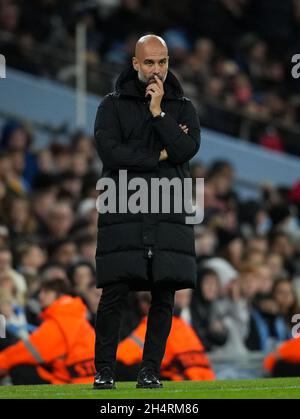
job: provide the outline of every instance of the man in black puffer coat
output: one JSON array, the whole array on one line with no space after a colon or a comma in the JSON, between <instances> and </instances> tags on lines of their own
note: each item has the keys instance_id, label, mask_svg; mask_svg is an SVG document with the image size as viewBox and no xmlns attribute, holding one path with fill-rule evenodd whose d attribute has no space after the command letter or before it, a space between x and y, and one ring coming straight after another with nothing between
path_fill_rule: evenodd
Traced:
<instances>
[{"instance_id":1,"label":"man in black puffer coat","mask_svg":"<svg viewBox=\"0 0 300 419\"><path fill-rule=\"evenodd\" d=\"M158 375L171 325L175 290L185 288L194 288L196 279L196 268L193 225L186 223L187 212L175 210L174 189L161 190L160 199L167 198L170 202L170 210L165 213L160 205L158 212L137 212L123 211L100 213L98 224L99 229L96 255L97 277L97 286L103 290L97 313L95 359L96 374L94 388L114 388L114 370L122 312L129 290L150 290L152 294L152 303L148 318L147 332L141 368L138 377L138 387L162 387ZM141 38L137 43L132 67L122 72L117 81L115 91L104 98L98 109L95 125L95 146L103 164L102 177L115 181L117 196L117 209L123 196L132 197L133 191L126 188L132 179L141 178L151 192L151 181L165 178L169 180L178 178L182 185L185 178L190 178L189 161L198 151L200 144L200 130L198 116L190 100L184 97L182 89L177 79L168 69L168 51L164 40L154 35L148 35ZM150 193L147 208L151 208L149 203L152 198ZM123 177L119 178L120 170Z\"/></svg>"}]
</instances>

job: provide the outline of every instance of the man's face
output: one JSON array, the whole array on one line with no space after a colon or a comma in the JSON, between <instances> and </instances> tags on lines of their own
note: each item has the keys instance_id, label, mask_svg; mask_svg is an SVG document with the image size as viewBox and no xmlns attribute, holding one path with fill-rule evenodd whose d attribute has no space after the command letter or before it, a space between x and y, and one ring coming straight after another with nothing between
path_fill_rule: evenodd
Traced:
<instances>
[{"instance_id":1,"label":"man's face","mask_svg":"<svg viewBox=\"0 0 300 419\"><path fill-rule=\"evenodd\" d=\"M168 68L168 63L169 59L167 51L162 45L158 44L148 44L141 47L136 57L133 57L133 67L138 73L139 80L147 84L152 81L155 82L154 74L156 75L164 82L167 76Z\"/></svg>"}]
</instances>

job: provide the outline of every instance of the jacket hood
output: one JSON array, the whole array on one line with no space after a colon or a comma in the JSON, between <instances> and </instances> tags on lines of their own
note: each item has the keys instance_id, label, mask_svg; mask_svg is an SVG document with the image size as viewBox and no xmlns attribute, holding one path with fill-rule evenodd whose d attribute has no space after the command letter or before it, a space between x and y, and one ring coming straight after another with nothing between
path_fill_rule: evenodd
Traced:
<instances>
[{"instance_id":1,"label":"jacket hood","mask_svg":"<svg viewBox=\"0 0 300 419\"><path fill-rule=\"evenodd\" d=\"M67 296L63 296L58 299L41 313L40 317L44 320L54 320L62 331L67 341L68 346L71 347L73 343L76 339L82 328L86 322L87 310L80 297L75 297Z\"/></svg>"},{"instance_id":2,"label":"jacket hood","mask_svg":"<svg viewBox=\"0 0 300 419\"><path fill-rule=\"evenodd\" d=\"M138 86L139 80L136 72L132 66L130 66L122 72L117 79L115 86L115 90L117 94L124 96L129 96L138 97L144 99ZM173 73L169 69L167 75L164 85L165 94L163 98L172 100L181 99L183 96L183 90L179 82Z\"/></svg>"}]
</instances>

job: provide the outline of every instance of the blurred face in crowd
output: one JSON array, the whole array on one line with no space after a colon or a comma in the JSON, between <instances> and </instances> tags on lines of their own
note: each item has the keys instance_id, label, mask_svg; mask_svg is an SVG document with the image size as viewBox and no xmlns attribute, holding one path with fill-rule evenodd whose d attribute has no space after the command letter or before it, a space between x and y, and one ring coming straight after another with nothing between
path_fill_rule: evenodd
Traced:
<instances>
[{"instance_id":1,"label":"blurred face in crowd","mask_svg":"<svg viewBox=\"0 0 300 419\"><path fill-rule=\"evenodd\" d=\"M215 77L211 77L207 82L205 86L205 94L211 98L212 99L220 99L223 93L224 89L224 81L219 78Z\"/></svg>"},{"instance_id":2,"label":"blurred face in crowd","mask_svg":"<svg viewBox=\"0 0 300 419\"><path fill-rule=\"evenodd\" d=\"M54 167L54 163L52 154L50 150L46 149L44 149L39 152L37 156L39 170L45 173L50 172L52 171Z\"/></svg>"},{"instance_id":3,"label":"blurred face in crowd","mask_svg":"<svg viewBox=\"0 0 300 419\"><path fill-rule=\"evenodd\" d=\"M216 238L213 232L212 232L208 230L203 233L198 235L195 239L195 247L196 255L212 255L215 249L216 245Z\"/></svg>"},{"instance_id":4,"label":"blurred face in crowd","mask_svg":"<svg viewBox=\"0 0 300 419\"><path fill-rule=\"evenodd\" d=\"M241 238L237 238L233 240L232 240L227 247L228 258L230 262L234 263L232 264L237 264L241 261L244 249L244 246L243 241Z\"/></svg>"},{"instance_id":5,"label":"blurred face in crowd","mask_svg":"<svg viewBox=\"0 0 300 419\"><path fill-rule=\"evenodd\" d=\"M260 252L256 250L252 250L246 254L245 259L249 264L254 265L260 265L264 263L265 261L265 255Z\"/></svg>"},{"instance_id":6,"label":"blurred face in crowd","mask_svg":"<svg viewBox=\"0 0 300 419\"><path fill-rule=\"evenodd\" d=\"M0 275L0 288L13 296L16 294L16 287L14 282L11 276L5 273L6 272L1 272Z\"/></svg>"},{"instance_id":7,"label":"blurred face in crowd","mask_svg":"<svg viewBox=\"0 0 300 419\"><path fill-rule=\"evenodd\" d=\"M6 193L6 186L2 180L0 178L0 200L1 200L5 197Z\"/></svg>"},{"instance_id":8,"label":"blurred face in crowd","mask_svg":"<svg viewBox=\"0 0 300 419\"><path fill-rule=\"evenodd\" d=\"M56 154L54 159L56 167L56 169L58 172L62 172L66 171L71 167L72 159L72 153L67 150L62 150L62 151Z\"/></svg>"},{"instance_id":9,"label":"blurred face in crowd","mask_svg":"<svg viewBox=\"0 0 300 419\"><path fill-rule=\"evenodd\" d=\"M284 313L290 309L293 306L295 302L295 298L293 290L292 285L288 280L280 282L275 286L274 293L274 298L278 305L281 312Z\"/></svg>"},{"instance_id":10,"label":"blurred face in crowd","mask_svg":"<svg viewBox=\"0 0 300 419\"><path fill-rule=\"evenodd\" d=\"M258 284L259 292L264 293L266 294L271 292L273 287L273 282L272 273L270 268L264 265L262 265L256 269L256 275L258 280Z\"/></svg>"},{"instance_id":11,"label":"blurred face in crowd","mask_svg":"<svg viewBox=\"0 0 300 419\"><path fill-rule=\"evenodd\" d=\"M39 302L42 309L45 309L51 305L57 298L57 293L54 291L53 290L41 289L41 291L39 293Z\"/></svg>"},{"instance_id":12,"label":"blurred face in crowd","mask_svg":"<svg viewBox=\"0 0 300 419\"><path fill-rule=\"evenodd\" d=\"M74 242L67 242L58 247L58 248L53 256L53 260L57 263L63 266L67 266L71 264L76 260L77 254L77 248Z\"/></svg>"},{"instance_id":13,"label":"blurred face in crowd","mask_svg":"<svg viewBox=\"0 0 300 419\"><path fill-rule=\"evenodd\" d=\"M242 294L246 299L250 299L254 297L255 295L259 290L259 281L254 272L245 272L240 275L239 281L241 289Z\"/></svg>"},{"instance_id":14,"label":"blurred face in crowd","mask_svg":"<svg viewBox=\"0 0 300 419\"><path fill-rule=\"evenodd\" d=\"M46 261L46 256L44 251L38 246L30 246L24 253L21 259L21 265L28 268L39 269Z\"/></svg>"},{"instance_id":15,"label":"blurred face in crowd","mask_svg":"<svg viewBox=\"0 0 300 419\"><path fill-rule=\"evenodd\" d=\"M232 259L237 261L241 260L243 253L244 248L244 244L242 239L234 239L236 240L232 240L232 241L229 245L229 251L232 256Z\"/></svg>"},{"instance_id":16,"label":"blurred face in crowd","mask_svg":"<svg viewBox=\"0 0 300 419\"><path fill-rule=\"evenodd\" d=\"M228 210L230 211L226 211L223 215L222 213L222 226L226 229L230 230L234 230L237 228L238 224L237 215L235 211L231 210Z\"/></svg>"},{"instance_id":17,"label":"blurred face in crowd","mask_svg":"<svg viewBox=\"0 0 300 419\"><path fill-rule=\"evenodd\" d=\"M201 288L202 294L206 301L213 301L217 299L220 295L220 288L219 281L217 276L212 274L208 274L203 277L203 278L201 282Z\"/></svg>"},{"instance_id":18,"label":"blurred face in crowd","mask_svg":"<svg viewBox=\"0 0 300 419\"><path fill-rule=\"evenodd\" d=\"M278 313L278 306L275 300L271 298L265 298L259 303L259 307L262 312L274 315L277 315Z\"/></svg>"},{"instance_id":19,"label":"blurred face in crowd","mask_svg":"<svg viewBox=\"0 0 300 419\"><path fill-rule=\"evenodd\" d=\"M63 180L61 186L62 190L63 190L71 194L73 197L78 198L80 197L80 195L82 188L82 181L80 177L75 177L74 175L74 177L67 179Z\"/></svg>"},{"instance_id":20,"label":"blurred face in crowd","mask_svg":"<svg viewBox=\"0 0 300 419\"><path fill-rule=\"evenodd\" d=\"M72 159L72 170L76 175L81 177L85 175L88 171L88 162L86 156L85 156L78 153L74 155Z\"/></svg>"},{"instance_id":21,"label":"blurred face in crowd","mask_svg":"<svg viewBox=\"0 0 300 419\"><path fill-rule=\"evenodd\" d=\"M92 142L90 138L85 136L81 136L76 145L75 149L78 155L83 156L87 159L91 159L93 156L93 149Z\"/></svg>"},{"instance_id":22,"label":"blurred face in crowd","mask_svg":"<svg viewBox=\"0 0 300 419\"><path fill-rule=\"evenodd\" d=\"M24 170L25 166L25 160L24 153L21 151L12 151L14 152L10 152L10 156L12 167L13 172L20 176L21 176Z\"/></svg>"},{"instance_id":23,"label":"blurred face in crowd","mask_svg":"<svg viewBox=\"0 0 300 419\"><path fill-rule=\"evenodd\" d=\"M25 225L29 220L30 216L30 206L29 202L25 199L16 198L12 201L10 211L10 217L12 224L16 227L21 227Z\"/></svg>"},{"instance_id":24,"label":"blurred face in crowd","mask_svg":"<svg viewBox=\"0 0 300 419\"><path fill-rule=\"evenodd\" d=\"M281 276L281 275L283 271L283 259L280 254L273 253L269 255L267 259L267 265L270 269L274 278Z\"/></svg>"},{"instance_id":25,"label":"blurred face in crowd","mask_svg":"<svg viewBox=\"0 0 300 419\"><path fill-rule=\"evenodd\" d=\"M34 197L33 202L33 206L35 214L40 218L40 219L45 220L48 218L49 208L53 207L55 200L55 193L54 189L49 189L47 190L46 190Z\"/></svg>"},{"instance_id":26,"label":"blurred face in crowd","mask_svg":"<svg viewBox=\"0 0 300 419\"><path fill-rule=\"evenodd\" d=\"M154 36L145 36L138 41L136 45L135 55L133 58L133 65L134 69L138 72L138 76L141 81L147 84L151 81L155 81L154 76L155 74L157 76L164 82L167 76L168 68L168 62L169 60L167 47L165 43L161 38Z\"/></svg>"},{"instance_id":27,"label":"blurred face in crowd","mask_svg":"<svg viewBox=\"0 0 300 419\"><path fill-rule=\"evenodd\" d=\"M283 234L279 234L275 239L272 246L272 250L274 253L278 253L280 255L285 258L290 258L293 254L293 248L288 236Z\"/></svg>"},{"instance_id":28,"label":"blurred face in crowd","mask_svg":"<svg viewBox=\"0 0 300 419\"><path fill-rule=\"evenodd\" d=\"M264 255L266 255L268 250L268 244L266 239L262 237L255 237L250 239L249 239L248 243L247 248L248 251L252 251L254 250L259 252L263 254Z\"/></svg>"},{"instance_id":29,"label":"blurred face in crowd","mask_svg":"<svg viewBox=\"0 0 300 419\"><path fill-rule=\"evenodd\" d=\"M64 202L60 202L54 204L50 209L48 215L49 215L46 221L49 229L52 235L57 238L62 238L66 237L73 224L74 217L73 215L73 211L71 207L68 203Z\"/></svg>"},{"instance_id":30,"label":"blurred face in crowd","mask_svg":"<svg viewBox=\"0 0 300 419\"><path fill-rule=\"evenodd\" d=\"M12 165L10 157L7 155L3 156L0 156L0 178L6 179L7 175L11 173L12 169Z\"/></svg>"},{"instance_id":31,"label":"blurred face in crowd","mask_svg":"<svg viewBox=\"0 0 300 419\"><path fill-rule=\"evenodd\" d=\"M232 180L231 176L221 173L216 175L212 178L212 179L215 190L215 192L218 197L222 197L231 189L232 185Z\"/></svg>"},{"instance_id":32,"label":"blurred face in crowd","mask_svg":"<svg viewBox=\"0 0 300 419\"><path fill-rule=\"evenodd\" d=\"M93 273L90 267L86 265L81 265L83 266L78 266L75 271L73 277L73 281L76 289L79 290L86 290L93 283L94 279Z\"/></svg>"},{"instance_id":33,"label":"blurred face in crowd","mask_svg":"<svg viewBox=\"0 0 300 419\"><path fill-rule=\"evenodd\" d=\"M88 261L94 264L94 261L96 249L96 239L93 241L86 241L80 244L79 247L79 252L83 259Z\"/></svg>"},{"instance_id":34,"label":"blurred face in crowd","mask_svg":"<svg viewBox=\"0 0 300 419\"><path fill-rule=\"evenodd\" d=\"M201 61L208 62L212 59L214 51L214 46L213 42L209 39L205 38L200 38L196 41L195 46L195 53L200 60L201 58Z\"/></svg>"},{"instance_id":35,"label":"blurred face in crowd","mask_svg":"<svg viewBox=\"0 0 300 419\"><path fill-rule=\"evenodd\" d=\"M13 131L9 138L9 147L11 150L20 151L24 151L27 145L28 141L28 136L25 130L21 128L18 128Z\"/></svg>"},{"instance_id":36,"label":"blurred face in crowd","mask_svg":"<svg viewBox=\"0 0 300 419\"><path fill-rule=\"evenodd\" d=\"M13 306L10 298L1 298L0 296L0 314L4 315L6 319L9 319L13 314Z\"/></svg>"},{"instance_id":37,"label":"blurred face in crowd","mask_svg":"<svg viewBox=\"0 0 300 419\"><path fill-rule=\"evenodd\" d=\"M267 45L262 41L257 41L254 46L250 49L249 54L250 58L256 61L259 61L264 62L265 58L266 60L267 49Z\"/></svg>"},{"instance_id":38,"label":"blurred face in crowd","mask_svg":"<svg viewBox=\"0 0 300 419\"><path fill-rule=\"evenodd\" d=\"M1 250L0 248L0 273L5 271L11 268L12 266L12 255L10 251L5 249Z\"/></svg>"}]
</instances>

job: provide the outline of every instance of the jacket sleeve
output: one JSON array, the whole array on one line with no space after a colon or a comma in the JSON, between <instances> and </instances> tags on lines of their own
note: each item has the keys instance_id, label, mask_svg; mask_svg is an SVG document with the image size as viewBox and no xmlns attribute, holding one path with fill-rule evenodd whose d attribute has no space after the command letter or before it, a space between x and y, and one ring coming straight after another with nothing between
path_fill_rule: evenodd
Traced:
<instances>
[{"instance_id":1,"label":"jacket sleeve","mask_svg":"<svg viewBox=\"0 0 300 419\"><path fill-rule=\"evenodd\" d=\"M278 352L281 359L285 360L288 362L300 363L300 337L292 339L282 343L280 347L278 348Z\"/></svg>"},{"instance_id":2,"label":"jacket sleeve","mask_svg":"<svg viewBox=\"0 0 300 419\"><path fill-rule=\"evenodd\" d=\"M32 334L28 340L22 340L15 344L0 352L0 369L8 370L20 364L27 364L36 365L50 362L55 359L65 354L66 350L66 345L62 334L54 320L49 320L44 323Z\"/></svg>"},{"instance_id":3,"label":"jacket sleeve","mask_svg":"<svg viewBox=\"0 0 300 419\"><path fill-rule=\"evenodd\" d=\"M143 172L146 171L150 171L157 168L159 163L160 151L155 151L144 147L138 148L133 148L126 144L122 143L122 134L121 129L114 105L113 100L110 96L106 96L99 106L96 117L94 130L95 146L104 166L114 170L125 169Z\"/></svg>"},{"instance_id":4,"label":"jacket sleeve","mask_svg":"<svg viewBox=\"0 0 300 419\"><path fill-rule=\"evenodd\" d=\"M287 362L294 363L300 363L300 337L292 339L282 343L279 347L275 353L272 353L266 356L264 360L264 368L271 372L275 365L278 360L283 360Z\"/></svg>"},{"instance_id":5,"label":"jacket sleeve","mask_svg":"<svg viewBox=\"0 0 300 419\"><path fill-rule=\"evenodd\" d=\"M198 152L200 145L200 124L198 115L191 101L187 100L186 99L181 117L181 124L188 126L188 134L184 133L175 119L168 113L162 118L153 118L153 126L159 136L167 151L169 161L175 164L181 164L187 162Z\"/></svg>"}]
</instances>

